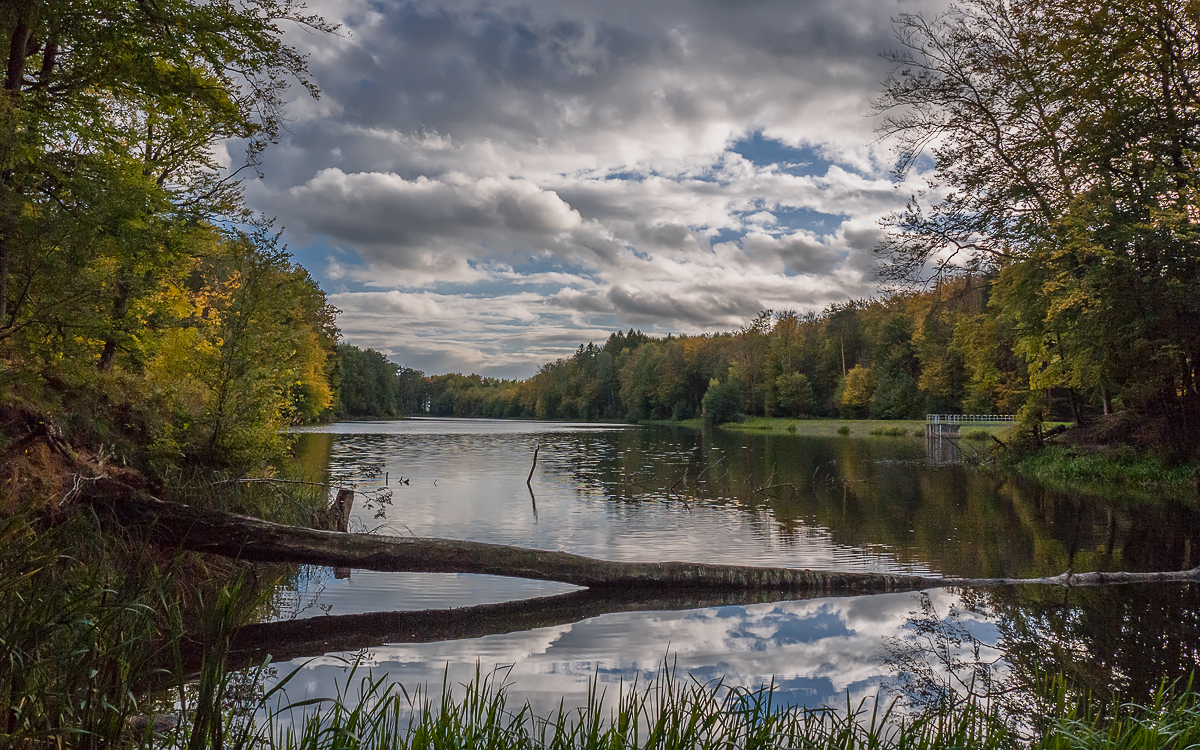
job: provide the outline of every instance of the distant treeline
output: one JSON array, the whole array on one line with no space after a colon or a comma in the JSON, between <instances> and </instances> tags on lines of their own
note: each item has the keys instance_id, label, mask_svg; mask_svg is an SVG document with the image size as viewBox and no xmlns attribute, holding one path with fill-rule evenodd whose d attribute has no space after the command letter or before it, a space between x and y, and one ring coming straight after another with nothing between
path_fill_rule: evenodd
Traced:
<instances>
[{"instance_id":1,"label":"distant treeline","mask_svg":"<svg viewBox=\"0 0 1200 750\"><path fill-rule=\"evenodd\" d=\"M739 331L658 338L633 330L613 333L602 345L582 344L572 356L547 363L527 380L504 380L454 373L424 377L417 371L397 367L375 352L339 346L339 415L352 417L421 414L440 416L588 420L705 419L721 422L747 415L895 419L921 418L926 413L1015 413L1031 398L1057 418L1073 419L1085 412L1107 410L1104 391L1080 392L1065 388L1031 392L1025 358L1014 354L1011 324L988 309L989 281L979 276L950 281L930 291L831 305L819 314L765 311Z\"/></svg>"},{"instance_id":2,"label":"distant treeline","mask_svg":"<svg viewBox=\"0 0 1200 750\"><path fill-rule=\"evenodd\" d=\"M382 354L372 349L362 350L352 345L338 344L336 364L332 375L333 387L336 396L333 406L333 416L337 418L394 418L423 412L427 389L425 376L422 372L393 364Z\"/></svg>"}]
</instances>

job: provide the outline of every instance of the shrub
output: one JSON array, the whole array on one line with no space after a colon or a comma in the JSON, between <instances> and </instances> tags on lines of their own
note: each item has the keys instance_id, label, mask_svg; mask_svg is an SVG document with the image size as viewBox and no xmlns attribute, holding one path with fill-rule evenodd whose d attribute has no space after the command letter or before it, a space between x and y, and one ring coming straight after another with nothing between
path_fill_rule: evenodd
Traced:
<instances>
[{"instance_id":1,"label":"shrub","mask_svg":"<svg viewBox=\"0 0 1200 750\"><path fill-rule=\"evenodd\" d=\"M710 380L708 389L702 400L702 411L704 422L708 424L717 424L740 420L743 415L743 407L741 390L736 380L730 379L723 383L714 378Z\"/></svg>"},{"instance_id":2,"label":"shrub","mask_svg":"<svg viewBox=\"0 0 1200 750\"><path fill-rule=\"evenodd\" d=\"M777 407L785 416L798 416L809 413L812 407L813 399L812 387L808 379L804 374L794 372L790 374L780 375L775 382L777 397Z\"/></svg>"}]
</instances>

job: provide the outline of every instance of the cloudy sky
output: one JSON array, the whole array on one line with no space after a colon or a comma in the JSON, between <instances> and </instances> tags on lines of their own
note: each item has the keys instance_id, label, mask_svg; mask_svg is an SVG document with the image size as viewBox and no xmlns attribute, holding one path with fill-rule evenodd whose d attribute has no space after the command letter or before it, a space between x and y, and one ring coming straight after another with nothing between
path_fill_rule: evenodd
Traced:
<instances>
[{"instance_id":1,"label":"cloudy sky","mask_svg":"<svg viewBox=\"0 0 1200 750\"><path fill-rule=\"evenodd\" d=\"M880 53L894 46L889 18L904 12L937 12L945 0L662 0L652 3L617 0L321 0L309 6L343 27L336 37L294 33L288 39L306 52L322 98L291 102L289 133L264 157L265 178L247 186L250 207L277 217L296 259L311 270L340 310L344 338L428 373L458 371L505 377L528 377L540 364L629 326L662 335L735 329L765 308L807 310L877 291L870 267L880 217L897 207L918 187L919 173L896 185L889 144L875 143L869 105L888 69Z\"/></svg>"}]
</instances>

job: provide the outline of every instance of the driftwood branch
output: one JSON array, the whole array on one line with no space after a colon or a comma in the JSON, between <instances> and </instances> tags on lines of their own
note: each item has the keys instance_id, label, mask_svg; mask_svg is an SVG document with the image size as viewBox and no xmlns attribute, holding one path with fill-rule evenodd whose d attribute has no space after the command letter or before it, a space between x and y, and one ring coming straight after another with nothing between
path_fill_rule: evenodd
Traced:
<instances>
[{"instance_id":1,"label":"driftwood branch","mask_svg":"<svg viewBox=\"0 0 1200 750\"><path fill-rule=\"evenodd\" d=\"M686 562L626 563L600 560L573 554L457 540L342 533L282 525L240 515L161 501L110 480L93 483L87 496L94 502L107 506L123 525L146 528L159 543L245 560L296 563L397 572L441 572L486 574L560 582L631 595L682 589L708 592L747 591L772 591L808 594L856 594L908 591L947 586L992 586L1027 584L1087 586L1127 583L1200 581L1200 566L1189 571L1161 573L1091 573L1031 579L967 579L861 572L841 572L703 564Z\"/></svg>"},{"instance_id":2,"label":"driftwood branch","mask_svg":"<svg viewBox=\"0 0 1200 750\"><path fill-rule=\"evenodd\" d=\"M540 450L540 441L538 441L535 446L531 469L527 478L527 486L531 486L531 481L536 469L537 458Z\"/></svg>"}]
</instances>

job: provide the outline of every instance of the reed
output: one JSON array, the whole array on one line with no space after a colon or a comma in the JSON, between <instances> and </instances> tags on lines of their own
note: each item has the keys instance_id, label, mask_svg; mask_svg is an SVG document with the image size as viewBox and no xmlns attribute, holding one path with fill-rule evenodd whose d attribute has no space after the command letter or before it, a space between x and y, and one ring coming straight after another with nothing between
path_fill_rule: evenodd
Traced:
<instances>
[{"instance_id":1,"label":"reed","mask_svg":"<svg viewBox=\"0 0 1200 750\"><path fill-rule=\"evenodd\" d=\"M605 750L655 748L835 748L843 749L1028 748L1063 750L1078 748L1194 748L1200 740L1200 702L1190 684L1180 691L1163 687L1148 706L1116 704L1097 711L1087 701L1071 702L1061 680L1051 682L1049 705L1055 707L1040 733L1029 736L985 700L971 699L947 707L911 713L895 704L847 704L844 710L787 707L775 704L773 685L752 690L680 679L664 665L654 680L643 686L619 686L612 702L594 680L584 705L570 710L562 706L550 716L537 716L529 704L511 705L501 671L484 674L477 668L475 679L457 690L445 680L438 700L369 674L359 677L355 665L333 699L282 705L268 712L262 745L280 750L391 749L432 750L436 748L482 747L539 750ZM357 691L347 689L357 679Z\"/></svg>"},{"instance_id":2,"label":"reed","mask_svg":"<svg viewBox=\"0 0 1200 750\"><path fill-rule=\"evenodd\" d=\"M197 730L177 730L184 748L220 745L225 732L220 717L230 679L220 650L212 647L267 605L279 572L257 567L254 586L241 583L246 565L158 549L133 534L113 533L87 506L67 505L54 512L35 510L0 518L0 747L119 747L137 743L139 733L150 733L149 714L171 712L183 705L189 720L196 716ZM316 498L299 497L283 504L270 489L224 490L198 482L186 490L189 501L217 503L216 494L236 508L274 507L272 515L293 518L311 514ZM205 648L200 681L193 682L182 664L185 649ZM174 693L162 692L174 683Z\"/></svg>"}]
</instances>

